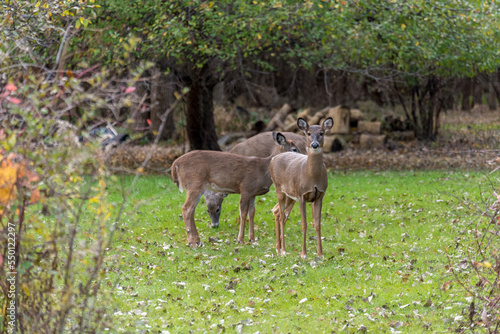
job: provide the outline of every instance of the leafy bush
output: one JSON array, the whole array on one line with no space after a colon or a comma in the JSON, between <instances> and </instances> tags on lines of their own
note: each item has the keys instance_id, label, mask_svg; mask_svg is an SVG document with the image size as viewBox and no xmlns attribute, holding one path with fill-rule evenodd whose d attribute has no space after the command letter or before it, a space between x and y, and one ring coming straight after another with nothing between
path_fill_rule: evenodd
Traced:
<instances>
[{"instance_id":1,"label":"leafy bush","mask_svg":"<svg viewBox=\"0 0 500 334\"><path fill-rule=\"evenodd\" d=\"M483 331L489 333L497 333L500 329L500 247L499 239L500 227L500 196L495 190L489 195L485 196L481 204L464 202L463 206L477 211L477 220L470 223L462 232L464 236L458 236L456 247L461 249L465 256L450 260L450 270L458 284L462 289L461 296L465 296L468 307L463 310L463 320L456 332L462 333Z\"/></svg>"},{"instance_id":2,"label":"leafy bush","mask_svg":"<svg viewBox=\"0 0 500 334\"><path fill-rule=\"evenodd\" d=\"M81 76L69 71L48 81L46 71L38 74L27 71L23 77L14 77L0 92L0 140L2 144L0 152L0 277L8 278L0 280L0 332L11 331L51 333L69 330L73 332L96 332L110 326L105 312L109 295L101 294L104 263L113 260L106 257L106 252L115 232L115 225L120 219L125 196L123 191L122 200L111 203L107 198L107 180L109 176L104 164L105 156L97 143L86 140L86 131L80 130L92 121L99 110L109 103L120 107L127 100L128 90L117 87L121 94L105 94L110 88L111 77L104 71ZM76 126L64 119L74 118Z\"/></svg>"}]
</instances>

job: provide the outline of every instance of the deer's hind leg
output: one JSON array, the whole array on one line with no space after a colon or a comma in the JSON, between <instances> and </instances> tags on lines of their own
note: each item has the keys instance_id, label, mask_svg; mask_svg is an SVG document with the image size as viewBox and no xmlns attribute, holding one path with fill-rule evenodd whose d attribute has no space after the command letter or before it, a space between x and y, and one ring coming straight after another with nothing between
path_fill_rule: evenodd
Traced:
<instances>
[{"instance_id":1,"label":"deer's hind leg","mask_svg":"<svg viewBox=\"0 0 500 334\"><path fill-rule=\"evenodd\" d=\"M300 198L299 201L300 210L302 225L303 238L302 245L302 252L301 254L302 258L306 258L307 256L306 244L307 230L307 208L306 203L303 198Z\"/></svg>"},{"instance_id":2,"label":"deer's hind leg","mask_svg":"<svg viewBox=\"0 0 500 334\"><path fill-rule=\"evenodd\" d=\"M276 248L277 254L286 255L286 251L284 235L284 230L286 222L295 202L295 201L288 197L284 193L280 193L284 196L278 196L279 203L273 208L273 212L275 216L276 234Z\"/></svg>"},{"instance_id":3,"label":"deer's hind leg","mask_svg":"<svg viewBox=\"0 0 500 334\"><path fill-rule=\"evenodd\" d=\"M254 197L250 200L249 207L248 215L249 217L249 240L250 242L254 242L255 240L254 227L255 207L255 197Z\"/></svg>"},{"instance_id":4,"label":"deer's hind leg","mask_svg":"<svg viewBox=\"0 0 500 334\"><path fill-rule=\"evenodd\" d=\"M186 201L182 207L182 212L186 230L188 242L190 246L195 247L202 246L198 232L194 220L195 210L198 203L204 190L200 191L188 190L187 195Z\"/></svg>"}]
</instances>

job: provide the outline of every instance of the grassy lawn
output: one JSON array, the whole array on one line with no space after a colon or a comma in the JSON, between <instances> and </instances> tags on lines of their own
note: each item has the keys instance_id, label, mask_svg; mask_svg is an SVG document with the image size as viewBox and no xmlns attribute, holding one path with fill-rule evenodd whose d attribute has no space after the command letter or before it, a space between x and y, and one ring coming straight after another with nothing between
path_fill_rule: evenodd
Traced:
<instances>
[{"instance_id":1,"label":"grassy lawn","mask_svg":"<svg viewBox=\"0 0 500 334\"><path fill-rule=\"evenodd\" d=\"M107 284L104 289L114 289L113 313L115 327L112 332L133 332L144 330L153 333L224 332L259 333L330 333L334 331L386 333L450 332L457 327L467 303L459 287L448 283L453 279L448 272L448 257L456 261L467 258L459 245L466 244L468 225L478 216L453 196L479 202L481 187L489 188L488 182L480 172L382 172L330 173L329 186L323 205L322 229L324 258L316 258L315 232L310 222L308 230L308 258L300 259L302 233L298 204L294 208L285 229L288 257L275 257L274 219L271 210L276 202L274 188L266 195L258 198L256 205L256 244L237 244L239 195L229 195L225 200L219 229L212 230L203 199L197 207L196 221L204 247L197 249L187 247L185 228L181 216L181 207L185 199L185 193L180 193L169 178L160 176L147 176L140 178L133 193L129 212L121 223L122 229L109 253L111 259L105 273ZM109 187L110 195L119 200L121 194ZM130 184L132 177L123 177L124 184ZM312 221L308 204L308 222Z\"/></svg>"}]
</instances>

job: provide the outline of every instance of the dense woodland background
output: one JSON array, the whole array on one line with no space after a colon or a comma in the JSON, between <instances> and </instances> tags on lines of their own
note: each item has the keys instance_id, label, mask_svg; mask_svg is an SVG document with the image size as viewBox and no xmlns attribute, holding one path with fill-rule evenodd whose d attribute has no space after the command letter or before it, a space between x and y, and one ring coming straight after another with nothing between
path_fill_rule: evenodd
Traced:
<instances>
[{"instance_id":1,"label":"dense woodland background","mask_svg":"<svg viewBox=\"0 0 500 334\"><path fill-rule=\"evenodd\" d=\"M120 134L128 134L134 144L189 145L190 149L219 150L218 138L229 132L247 132L268 122L275 112L286 103L295 111L347 105L379 118L390 110L409 122L416 138L426 142L439 140L441 114L449 111L469 113L474 106L482 104L495 111L500 103L500 10L498 1L462 0L418 0L396 1L360 0L252 1L155 0L9 1L0 2L0 218L2 232L15 225L16 291L16 330L20 332L100 332L109 325L101 288L103 264L112 259L105 257L136 181L151 158L147 150L144 157L135 156L139 167L129 189L121 188L121 203L109 201L109 172L103 162L99 145L90 140L94 131L112 125ZM7 277L7 267L2 265L8 254L6 232L0 235L0 277ZM1 306L9 304L9 285L1 279ZM0 308L0 332L7 327L6 308ZM85 219L85 232L78 226Z\"/></svg>"}]
</instances>

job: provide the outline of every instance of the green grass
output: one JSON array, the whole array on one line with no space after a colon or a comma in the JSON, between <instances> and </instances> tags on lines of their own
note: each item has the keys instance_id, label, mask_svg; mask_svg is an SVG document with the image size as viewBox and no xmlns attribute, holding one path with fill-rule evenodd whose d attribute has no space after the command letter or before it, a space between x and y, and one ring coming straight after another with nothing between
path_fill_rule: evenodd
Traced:
<instances>
[{"instance_id":1,"label":"green grass","mask_svg":"<svg viewBox=\"0 0 500 334\"><path fill-rule=\"evenodd\" d=\"M457 245L457 237L466 238L468 225L477 216L453 196L479 202L480 186L488 183L480 173L444 172L360 172L344 174L330 174L328 191L323 203L322 231L324 258L316 258L315 232L310 222L308 230L308 259L300 259L302 233L298 205L294 207L285 229L288 257L275 256L274 219L271 210L277 200L273 189L256 202L256 244L237 244L239 195L231 195L224 201L220 229L211 229L203 199L197 207L196 224L205 247L197 249L187 248L186 233L180 212L186 193L180 193L169 178L157 176L147 176L140 179L132 196L134 206L121 223L122 231L108 253L117 261L110 261L105 273L106 289L114 289L113 332L135 332L141 330L157 333L163 330L172 333L204 332L283 333L327 333L340 331L355 332L362 326L374 333L397 331L404 333L433 332L449 332L456 327L466 303L458 287L447 286L446 291L440 288L451 278L447 272L448 256L457 259L466 258ZM109 187L110 195L118 201L121 194ZM311 222L311 212L308 204L308 221ZM124 177L126 185L132 178ZM432 305L424 305L430 300Z\"/></svg>"}]
</instances>

